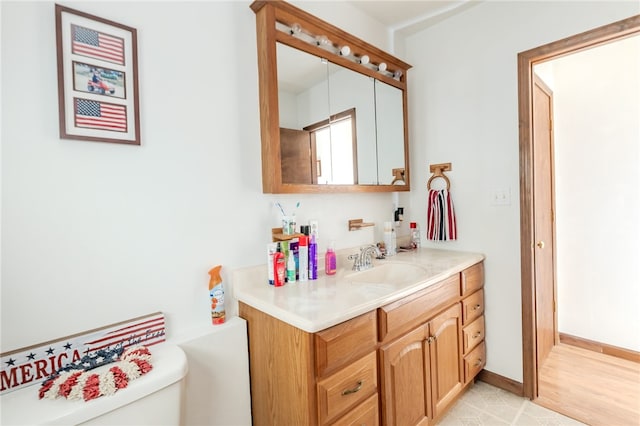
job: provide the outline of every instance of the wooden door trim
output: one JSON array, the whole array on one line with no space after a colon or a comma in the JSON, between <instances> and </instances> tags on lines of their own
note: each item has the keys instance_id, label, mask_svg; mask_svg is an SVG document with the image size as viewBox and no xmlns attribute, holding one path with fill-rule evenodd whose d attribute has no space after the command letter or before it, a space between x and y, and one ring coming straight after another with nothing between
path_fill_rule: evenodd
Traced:
<instances>
[{"instance_id":1,"label":"wooden door trim","mask_svg":"<svg viewBox=\"0 0 640 426\"><path fill-rule=\"evenodd\" d=\"M523 385L524 395L531 399L536 398L538 393L537 378L538 374L535 361L536 347L535 289L534 262L533 249L534 245L533 184L532 92L533 66L539 63L634 35L640 33L640 14L632 17L573 36L525 51L518 54L518 96L519 130L520 192L521 265L523 372Z\"/></svg>"}]
</instances>

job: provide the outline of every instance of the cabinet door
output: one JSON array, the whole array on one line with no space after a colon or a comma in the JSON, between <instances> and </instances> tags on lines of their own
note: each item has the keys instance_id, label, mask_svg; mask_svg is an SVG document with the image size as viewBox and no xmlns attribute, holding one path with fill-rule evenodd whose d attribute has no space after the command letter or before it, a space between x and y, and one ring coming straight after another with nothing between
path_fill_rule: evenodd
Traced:
<instances>
[{"instance_id":1,"label":"cabinet door","mask_svg":"<svg viewBox=\"0 0 640 426\"><path fill-rule=\"evenodd\" d=\"M423 325L406 334L402 337L380 348L380 368L382 415L382 424L387 425L427 425L431 409L429 402L431 398L430 390L429 353L427 345L428 325Z\"/></svg>"},{"instance_id":2,"label":"cabinet door","mask_svg":"<svg viewBox=\"0 0 640 426\"><path fill-rule=\"evenodd\" d=\"M430 353L432 390L433 398L433 418L439 417L462 389L464 382L462 357L461 309L460 304L456 304L432 319L429 324L430 330L429 349Z\"/></svg>"}]
</instances>

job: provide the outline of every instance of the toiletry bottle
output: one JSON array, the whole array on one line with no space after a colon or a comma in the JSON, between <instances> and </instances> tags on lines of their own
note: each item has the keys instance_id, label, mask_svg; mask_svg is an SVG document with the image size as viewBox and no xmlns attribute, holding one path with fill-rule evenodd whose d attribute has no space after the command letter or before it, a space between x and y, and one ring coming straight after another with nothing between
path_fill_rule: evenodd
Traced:
<instances>
[{"instance_id":1,"label":"toiletry bottle","mask_svg":"<svg viewBox=\"0 0 640 426\"><path fill-rule=\"evenodd\" d=\"M289 246L289 251L287 263L287 282L290 283L295 283L296 279L296 265L293 250Z\"/></svg>"},{"instance_id":2,"label":"toiletry bottle","mask_svg":"<svg viewBox=\"0 0 640 426\"><path fill-rule=\"evenodd\" d=\"M282 253L280 243L277 243L277 250L274 256L274 285L277 287L285 285L285 270L286 266L285 265L284 254Z\"/></svg>"},{"instance_id":3,"label":"toiletry bottle","mask_svg":"<svg viewBox=\"0 0 640 426\"><path fill-rule=\"evenodd\" d=\"M317 243L317 241L319 237L318 225L318 221L314 219L310 219L309 222L309 235L314 236Z\"/></svg>"},{"instance_id":4,"label":"toiletry bottle","mask_svg":"<svg viewBox=\"0 0 640 426\"><path fill-rule=\"evenodd\" d=\"M384 234L385 254L387 257L392 256L396 254L395 239L395 234L393 231L393 222L384 222Z\"/></svg>"},{"instance_id":5,"label":"toiletry bottle","mask_svg":"<svg viewBox=\"0 0 640 426\"><path fill-rule=\"evenodd\" d=\"M309 258L308 245L308 237L305 235L299 237L299 281L303 282L308 280L308 262Z\"/></svg>"},{"instance_id":6,"label":"toiletry bottle","mask_svg":"<svg viewBox=\"0 0 640 426\"><path fill-rule=\"evenodd\" d=\"M277 243L273 242L267 244L267 262L268 278L268 282L270 285L274 285L275 278L274 277L274 255L277 250Z\"/></svg>"},{"instance_id":7,"label":"toiletry bottle","mask_svg":"<svg viewBox=\"0 0 640 426\"><path fill-rule=\"evenodd\" d=\"M299 280L299 239L297 238L293 238L289 243L289 250L293 253L295 265L295 280Z\"/></svg>"},{"instance_id":8,"label":"toiletry bottle","mask_svg":"<svg viewBox=\"0 0 640 426\"><path fill-rule=\"evenodd\" d=\"M325 273L328 275L335 275L337 267L335 250L333 241L328 245L325 257Z\"/></svg>"},{"instance_id":9,"label":"toiletry bottle","mask_svg":"<svg viewBox=\"0 0 640 426\"><path fill-rule=\"evenodd\" d=\"M225 319L224 294L224 291L220 275L221 265L213 267L209 272L210 277L209 286L209 294L211 302L211 310L212 324L216 325L224 323Z\"/></svg>"},{"instance_id":10,"label":"toiletry bottle","mask_svg":"<svg viewBox=\"0 0 640 426\"><path fill-rule=\"evenodd\" d=\"M318 260L317 245L315 235L312 234L310 237L309 248L309 280L317 280L317 264Z\"/></svg>"},{"instance_id":11,"label":"toiletry bottle","mask_svg":"<svg viewBox=\"0 0 640 426\"><path fill-rule=\"evenodd\" d=\"M414 250L420 247L420 233L416 222L412 222L410 223L411 239L411 246Z\"/></svg>"},{"instance_id":12,"label":"toiletry bottle","mask_svg":"<svg viewBox=\"0 0 640 426\"><path fill-rule=\"evenodd\" d=\"M396 228L392 227L391 232L392 252L393 254L397 254L397 241L395 229Z\"/></svg>"}]
</instances>

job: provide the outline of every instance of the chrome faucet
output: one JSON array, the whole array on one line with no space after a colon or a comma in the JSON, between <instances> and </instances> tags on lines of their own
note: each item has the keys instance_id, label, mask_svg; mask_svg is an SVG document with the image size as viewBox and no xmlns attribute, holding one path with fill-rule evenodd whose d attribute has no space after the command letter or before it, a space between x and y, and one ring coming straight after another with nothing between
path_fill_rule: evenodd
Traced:
<instances>
[{"instance_id":1,"label":"chrome faucet","mask_svg":"<svg viewBox=\"0 0 640 426\"><path fill-rule=\"evenodd\" d=\"M373 266L372 259L372 254L375 254L376 259L380 259L384 258L384 256L377 246L373 244L369 244L371 245L364 246L360 248L360 254L352 254L347 258L354 261L352 270L356 271L360 271L369 269Z\"/></svg>"}]
</instances>

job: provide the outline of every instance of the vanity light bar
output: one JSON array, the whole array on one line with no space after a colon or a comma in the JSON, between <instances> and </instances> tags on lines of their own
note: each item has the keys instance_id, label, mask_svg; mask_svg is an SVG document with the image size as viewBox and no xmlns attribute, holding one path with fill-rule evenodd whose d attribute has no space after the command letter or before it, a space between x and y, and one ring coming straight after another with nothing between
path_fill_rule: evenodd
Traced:
<instances>
[{"instance_id":1,"label":"vanity light bar","mask_svg":"<svg viewBox=\"0 0 640 426\"><path fill-rule=\"evenodd\" d=\"M335 46L332 41L328 39L326 35L315 35L308 32L301 27L300 24L295 23L289 26L280 22L276 22L276 29L280 31L291 35L309 44L314 45L330 52L336 55L342 56L365 67L376 71L395 80L400 81L403 74L402 70L391 71L387 69L387 64L383 62L377 64L370 62L369 56L365 54L360 56L353 55L350 47L346 45L342 46Z\"/></svg>"}]
</instances>

